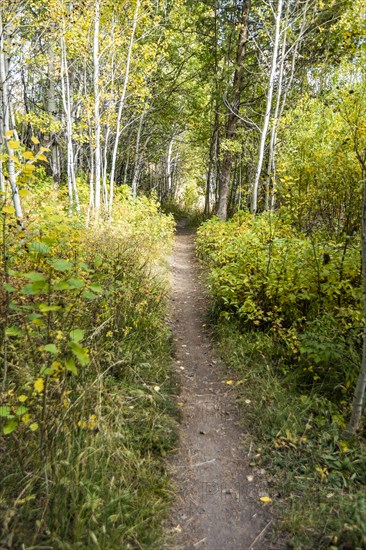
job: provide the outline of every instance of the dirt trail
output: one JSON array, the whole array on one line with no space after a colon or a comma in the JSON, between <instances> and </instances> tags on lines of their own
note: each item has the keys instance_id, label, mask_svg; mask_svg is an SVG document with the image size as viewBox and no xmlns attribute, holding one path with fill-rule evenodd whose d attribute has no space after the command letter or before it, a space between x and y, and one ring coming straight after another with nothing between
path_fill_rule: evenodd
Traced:
<instances>
[{"instance_id":1,"label":"dirt trail","mask_svg":"<svg viewBox=\"0 0 366 550\"><path fill-rule=\"evenodd\" d=\"M198 269L194 254L194 234L181 224L178 228L175 249L172 262L173 290L171 320L174 330L176 366L181 378L181 394L178 399L181 409L180 440L179 448L171 464L172 476L178 487L179 495L170 520L170 529L174 536L167 550L250 550L265 550L270 547L265 541L265 535L271 522L265 507L259 503L259 498L267 493L263 475L250 481L253 472L249 465L250 443L237 424L238 412L232 387L225 382L230 377L224 369L214 351L205 324L207 300L199 280Z\"/></svg>"}]
</instances>

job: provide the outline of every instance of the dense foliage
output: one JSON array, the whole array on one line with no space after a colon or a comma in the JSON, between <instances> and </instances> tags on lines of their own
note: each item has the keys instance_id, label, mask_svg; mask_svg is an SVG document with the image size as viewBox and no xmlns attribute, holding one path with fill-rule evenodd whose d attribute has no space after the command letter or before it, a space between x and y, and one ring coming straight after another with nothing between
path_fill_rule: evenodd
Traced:
<instances>
[{"instance_id":1,"label":"dense foliage","mask_svg":"<svg viewBox=\"0 0 366 550\"><path fill-rule=\"evenodd\" d=\"M300 232L289 222L285 212L254 217L242 212L226 223L211 219L199 228L197 242L198 252L208 269L208 283L213 302L213 314L218 326L219 343L226 362L234 368L239 377L237 389L239 403L243 405L243 422L248 430L256 435L257 449L252 467L265 467L272 480L272 495L282 508L282 529L286 531L295 548L328 548L331 543L334 548L362 548L364 544L366 512L364 504L365 472L365 450L363 441L346 442L343 433L349 418L353 393L361 362L363 321L360 254L358 238L349 238L343 243L324 239L324 234L308 236ZM324 525L324 517L331 518Z\"/></svg>"},{"instance_id":2,"label":"dense foliage","mask_svg":"<svg viewBox=\"0 0 366 550\"><path fill-rule=\"evenodd\" d=\"M143 198L134 203L122 192L116 203L117 220L113 225L108 222L86 227L78 218L68 219L64 202L50 186L41 189L48 197L36 211L32 206L39 203L39 192L26 198L29 217L26 230L19 232L11 208L3 213L2 320L2 345L4 361L1 408L1 483L2 546L49 543L59 548L84 548L93 545L110 548L133 547L152 548L160 534L160 521L168 500L168 483L161 465L161 456L173 443L174 433L171 407L166 397L172 383L167 358L170 352L169 335L164 322L166 293L164 257L171 247L173 223L170 217L160 215L156 201Z\"/></svg>"}]
</instances>

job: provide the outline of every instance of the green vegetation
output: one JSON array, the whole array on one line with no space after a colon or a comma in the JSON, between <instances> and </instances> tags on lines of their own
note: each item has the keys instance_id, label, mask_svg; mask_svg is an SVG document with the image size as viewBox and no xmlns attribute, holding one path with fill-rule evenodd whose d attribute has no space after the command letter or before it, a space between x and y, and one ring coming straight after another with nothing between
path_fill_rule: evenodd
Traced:
<instances>
[{"instance_id":1,"label":"green vegetation","mask_svg":"<svg viewBox=\"0 0 366 550\"><path fill-rule=\"evenodd\" d=\"M41 191L49 196L34 214L34 205L40 203L37 194L27 196L27 229L19 233L10 206L3 216L3 267L5 298L2 304L3 331L1 344L5 352L4 376L2 382L1 426L3 431L0 469L2 473L0 504L2 519L2 546L12 545L16 547L51 545L55 548L161 548L161 522L170 498L170 485L162 465L162 456L175 445L174 410L169 400L174 385L170 368L170 336L164 321L167 288L165 258L171 247L173 224L172 218L159 214L155 201L142 198L133 203L122 191L116 202L116 220L112 225L107 221L86 228L79 218L68 218L56 192L47 186Z\"/></svg>"},{"instance_id":2,"label":"green vegetation","mask_svg":"<svg viewBox=\"0 0 366 550\"><path fill-rule=\"evenodd\" d=\"M274 478L273 501L280 501L282 517L280 528L288 531L294 548L326 548L333 544L334 548L363 548L366 520L365 494L366 446L363 439L346 440L342 434L349 416L354 387L361 362L362 334L363 326L361 281L358 239L347 239L345 244L320 239L321 235L308 237L296 231L285 215L264 214L254 218L251 214L239 213L226 223L212 219L199 228L197 241L198 253L209 268L208 281L213 300L213 317L218 321L218 340L225 361L237 371L242 383L238 385L238 401L243 404L243 422L254 435L259 449L256 465L263 465Z\"/></svg>"}]
</instances>

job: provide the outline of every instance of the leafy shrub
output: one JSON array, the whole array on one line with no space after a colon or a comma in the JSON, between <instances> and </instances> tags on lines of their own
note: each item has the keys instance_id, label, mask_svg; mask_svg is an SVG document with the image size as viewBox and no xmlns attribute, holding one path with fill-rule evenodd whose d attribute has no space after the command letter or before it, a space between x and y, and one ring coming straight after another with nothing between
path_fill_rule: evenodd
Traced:
<instances>
[{"instance_id":1,"label":"leafy shrub","mask_svg":"<svg viewBox=\"0 0 366 550\"><path fill-rule=\"evenodd\" d=\"M340 385L347 390L353 385L359 362L360 338L363 321L359 244L348 239L345 243L318 241L297 233L280 215L263 215L255 218L249 214L240 213L228 222L223 223L215 219L209 220L198 229L197 247L199 255L209 266L208 280L214 303L214 307L222 317L239 319L243 326L251 329L255 327L269 332L279 342L287 348L289 365L309 374L307 382L321 381L325 387L329 382L333 387ZM313 371L308 369L315 363L317 368Z\"/></svg>"},{"instance_id":2,"label":"leafy shrub","mask_svg":"<svg viewBox=\"0 0 366 550\"><path fill-rule=\"evenodd\" d=\"M82 219L67 217L55 191L48 189L48 200L32 211L32 201L38 202L36 193L27 199L30 215L24 231L19 231L10 214L3 214L3 277L1 309L2 326L1 339L3 366L0 445L3 451L0 466L4 482L1 489L2 544L36 544L49 542L60 548L84 548L94 546L118 548L134 545L149 548L156 544L159 534L161 516L168 500L168 482L161 470L161 457L173 444L175 431L172 410L166 397L172 390L169 367L169 335L164 321L166 300L165 257L172 243L173 222L170 217L159 214L159 204L144 197L133 203L122 192L115 209L113 222L100 220L86 229Z\"/></svg>"}]
</instances>

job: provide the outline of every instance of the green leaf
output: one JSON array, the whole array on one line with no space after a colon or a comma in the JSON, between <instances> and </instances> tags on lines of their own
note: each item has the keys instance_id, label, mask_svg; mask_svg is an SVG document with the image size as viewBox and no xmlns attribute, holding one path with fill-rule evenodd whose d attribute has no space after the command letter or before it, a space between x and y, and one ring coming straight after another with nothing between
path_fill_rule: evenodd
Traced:
<instances>
[{"instance_id":1,"label":"green leaf","mask_svg":"<svg viewBox=\"0 0 366 550\"><path fill-rule=\"evenodd\" d=\"M69 270L73 267L73 264L70 262L66 260L62 259L56 259L49 262L49 263L55 270L63 272Z\"/></svg>"},{"instance_id":2,"label":"green leaf","mask_svg":"<svg viewBox=\"0 0 366 550\"><path fill-rule=\"evenodd\" d=\"M66 370L70 372L75 375L79 374L78 373L78 370L75 364L75 362L73 358L70 358L65 360L65 366Z\"/></svg>"},{"instance_id":3,"label":"green leaf","mask_svg":"<svg viewBox=\"0 0 366 550\"><path fill-rule=\"evenodd\" d=\"M48 291L48 285L47 281L36 281L36 282L29 284L26 285L20 289L20 293L26 295L38 295L45 291Z\"/></svg>"},{"instance_id":4,"label":"green leaf","mask_svg":"<svg viewBox=\"0 0 366 550\"><path fill-rule=\"evenodd\" d=\"M12 433L16 428L18 425L18 421L14 420L8 420L8 421L5 427L4 425L3 431L4 435L8 435Z\"/></svg>"},{"instance_id":5,"label":"green leaf","mask_svg":"<svg viewBox=\"0 0 366 550\"><path fill-rule=\"evenodd\" d=\"M24 274L24 277L32 281L33 282L37 282L46 281L47 279L47 275L37 272L31 272Z\"/></svg>"},{"instance_id":6,"label":"green leaf","mask_svg":"<svg viewBox=\"0 0 366 550\"><path fill-rule=\"evenodd\" d=\"M82 288L85 284L85 283L83 280L74 278L70 278L67 282L73 288L78 289Z\"/></svg>"},{"instance_id":7,"label":"green leaf","mask_svg":"<svg viewBox=\"0 0 366 550\"><path fill-rule=\"evenodd\" d=\"M80 345L79 343L75 342L69 342L69 344L70 348L82 366L85 366L89 364L90 360L90 359L87 353L87 350Z\"/></svg>"},{"instance_id":8,"label":"green leaf","mask_svg":"<svg viewBox=\"0 0 366 550\"><path fill-rule=\"evenodd\" d=\"M84 299L90 300L94 300L98 298L99 297L95 294L87 290L84 290L81 295Z\"/></svg>"},{"instance_id":9,"label":"green leaf","mask_svg":"<svg viewBox=\"0 0 366 550\"><path fill-rule=\"evenodd\" d=\"M57 282L54 287L55 290L68 290L72 288L69 283L69 282L65 280L61 280Z\"/></svg>"},{"instance_id":10,"label":"green leaf","mask_svg":"<svg viewBox=\"0 0 366 550\"><path fill-rule=\"evenodd\" d=\"M59 351L55 344L46 344L48 345L44 346L44 350L55 355L57 355Z\"/></svg>"},{"instance_id":11,"label":"green leaf","mask_svg":"<svg viewBox=\"0 0 366 550\"><path fill-rule=\"evenodd\" d=\"M3 286L4 290L10 293L16 291L16 288L11 285L7 283L6 282Z\"/></svg>"},{"instance_id":12,"label":"green leaf","mask_svg":"<svg viewBox=\"0 0 366 550\"><path fill-rule=\"evenodd\" d=\"M11 415L11 412L10 407L6 406L0 406L0 417L7 417Z\"/></svg>"},{"instance_id":13,"label":"green leaf","mask_svg":"<svg viewBox=\"0 0 366 550\"><path fill-rule=\"evenodd\" d=\"M94 292L97 293L103 293L103 288L98 284L94 283L90 285L89 284L89 289Z\"/></svg>"},{"instance_id":14,"label":"green leaf","mask_svg":"<svg viewBox=\"0 0 366 550\"><path fill-rule=\"evenodd\" d=\"M70 333L70 338L72 341L77 343L81 341L84 337L84 331L81 329L73 329Z\"/></svg>"},{"instance_id":15,"label":"green leaf","mask_svg":"<svg viewBox=\"0 0 366 550\"><path fill-rule=\"evenodd\" d=\"M25 414L28 410L28 408L24 406L21 406L17 408L16 413L17 416L21 416Z\"/></svg>"},{"instance_id":16,"label":"green leaf","mask_svg":"<svg viewBox=\"0 0 366 550\"><path fill-rule=\"evenodd\" d=\"M31 243L30 243L28 247L29 250L36 252L40 254L45 255L51 250L49 246L43 242L39 241L35 241Z\"/></svg>"},{"instance_id":17,"label":"green leaf","mask_svg":"<svg viewBox=\"0 0 366 550\"><path fill-rule=\"evenodd\" d=\"M5 334L8 336L20 336L24 333L22 331L19 327L15 326L12 326L7 328L6 327Z\"/></svg>"},{"instance_id":18,"label":"green leaf","mask_svg":"<svg viewBox=\"0 0 366 550\"><path fill-rule=\"evenodd\" d=\"M62 306L50 305L45 304L41 304L40 303L39 308L42 313L44 313L52 311L57 311L63 308L60 307Z\"/></svg>"}]
</instances>

